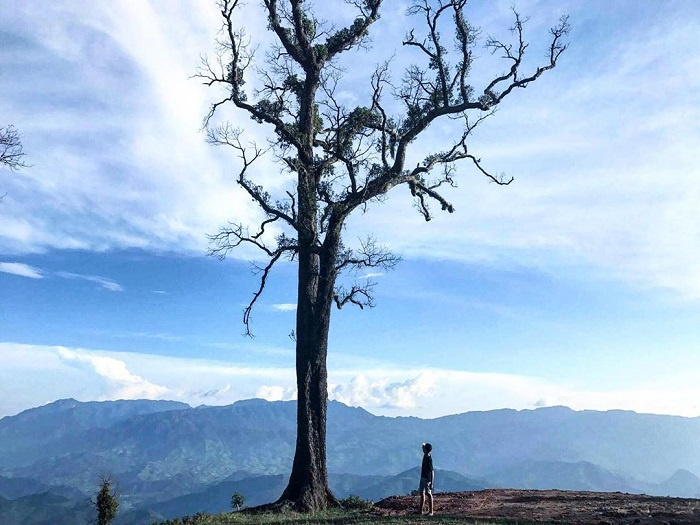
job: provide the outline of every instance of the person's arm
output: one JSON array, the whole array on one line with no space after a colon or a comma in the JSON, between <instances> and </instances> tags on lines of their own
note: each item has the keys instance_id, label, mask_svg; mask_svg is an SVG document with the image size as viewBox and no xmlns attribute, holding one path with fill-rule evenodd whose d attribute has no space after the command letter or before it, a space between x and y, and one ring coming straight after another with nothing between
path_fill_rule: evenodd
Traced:
<instances>
[{"instance_id":1,"label":"person's arm","mask_svg":"<svg viewBox=\"0 0 700 525\"><path fill-rule=\"evenodd\" d=\"M435 472L432 461L432 457L431 459L431 481L430 479L431 489L435 488L434 487L434 482Z\"/></svg>"}]
</instances>

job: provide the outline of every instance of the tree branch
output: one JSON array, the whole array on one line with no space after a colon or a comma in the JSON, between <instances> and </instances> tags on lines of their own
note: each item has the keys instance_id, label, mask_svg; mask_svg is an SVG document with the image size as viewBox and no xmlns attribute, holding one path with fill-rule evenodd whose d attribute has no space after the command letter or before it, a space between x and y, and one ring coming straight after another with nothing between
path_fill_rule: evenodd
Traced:
<instances>
[{"instance_id":1,"label":"tree branch","mask_svg":"<svg viewBox=\"0 0 700 525\"><path fill-rule=\"evenodd\" d=\"M290 37L291 31L290 29L283 27L279 18L277 0L264 0L264 4L267 8L270 27L275 33L284 47L286 51L294 60L300 64L304 62L304 58L301 51L296 43Z\"/></svg>"},{"instance_id":2,"label":"tree branch","mask_svg":"<svg viewBox=\"0 0 700 525\"><path fill-rule=\"evenodd\" d=\"M223 259L233 249L245 243L251 244L265 253L270 259L265 267L254 265L258 273L262 273L259 287L252 299L244 311L243 321L245 326L245 334L252 337L253 335L250 329L250 318L254 304L263 292L270 272L275 263L284 255L292 260L298 251L298 245L296 239L291 239L282 234L277 236L277 245L274 249L267 247L261 239L265 231L265 226L276 221L276 217L262 222L258 232L251 235L246 228L239 224L232 224L227 228L222 228L217 235L209 235L210 247L208 254Z\"/></svg>"},{"instance_id":3,"label":"tree branch","mask_svg":"<svg viewBox=\"0 0 700 525\"><path fill-rule=\"evenodd\" d=\"M479 123L492 114L494 108L516 87L525 87L545 71L554 68L557 60L567 46L561 41L570 30L567 17L562 17L558 25L551 29L552 40L548 52L549 64L538 68L533 75L522 77L518 71L527 46L523 38L523 19L514 11L516 19L513 32L517 34L518 43L516 48L490 38L487 42L488 47L501 50L505 58L513 63L509 73L497 77L487 85L483 95L477 101L470 98L473 89L465 83L472 58L471 49L475 41L476 30L468 25L463 13L467 0L438 0L435 8L430 0L414 0L409 13L423 16L428 29L426 40L420 41L413 30L409 33L403 44L419 49L428 61L430 69L435 71L435 80L429 80L427 71L412 65L407 71L402 88L394 96L403 102L407 111L394 136L383 135L379 140L377 148L382 152L383 166L381 173L368 182L361 197L351 195L344 198L343 207L350 209L387 192L396 185L406 183L417 200L417 207L428 221L430 217L426 199L436 200L445 211L453 211L452 205L434 190L446 181L452 184L451 175L434 183L426 183L423 177L437 164L448 164L468 158L483 175L499 185L509 185L514 178L494 175L485 170L477 157L468 152L465 139ZM451 118L465 118L465 132L449 151L429 156L423 164L409 172L405 168L408 147L430 124L445 116ZM446 61L446 51L440 45L438 26L439 16L452 11L460 60L460 67L454 77L449 77L450 66ZM502 94L494 93L494 87L509 79L511 83ZM474 110L484 113L472 125L466 115ZM377 73L377 80L373 80L375 99L379 98L381 73ZM392 145L393 162L389 163L386 154L387 144ZM381 106L378 102L373 105L384 123L385 114L380 111ZM444 172L452 174L452 168L446 167ZM449 89L445 95L446 85Z\"/></svg>"},{"instance_id":4,"label":"tree branch","mask_svg":"<svg viewBox=\"0 0 700 525\"><path fill-rule=\"evenodd\" d=\"M381 268L385 270L393 269L401 260L401 257L394 254L385 247L377 244L376 239L371 236L364 240L360 240L360 248L355 250L345 248L341 245L336 264L336 273L351 267L354 271L370 268Z\"/></svg>"},{"instance_id":5,"label":"tree branch","mask_svg":"<svg viewBox=\"0 0 700 525\"><path fill-rule=\"evenodd\" d=\"M568 44L562 43L562 39L572 30L568 22L568 16L562 16L558 24L549 31L552 36L548 54L549 64L535 68L535 72L528 76L519 78L519 68L528 45L523 41L523 25L528 19L522 20L518 12L513 9L515 17L515 23L511 31L518 34L518 49L517 54L512 54L512 45L507 45L498 40L489 37L485 46L495 52L500 50L504 53L503 58L514 61L508 74L495 78L484 91L484 99L490 99L489 105L493 106L499 103L516 88L524 88L546 71L554 68L559 57L567 48ZM509 85L499 94L494 93L494 88L510 78L512 79Z\"/></svg>"},{"instance_id":6,"label":"tree branch","mask_svg":"<svg viewBox=\"0 0 700 525\"><path fill-rule=\"evenodd\" d=\"M346 304L351 303L362 309L365 307L373 308L375 304L371 293L375 283L369 283L365 285L353 284L350 290L346 290L343 286L336 288L333 298L338 309L342 309Z\"/></svg>"},{"instance_id":7,"label":"tree branch","mask_svg":"<svg viewBox=\"0 0 700 525\"><path fill-rule=\"evenodd\" d=\"M210 121L220 106L229 101L239 108L249 113L254 120L267 123L273 125L278 136L298 149L303 148L294 133L279 115L283 108L281 104L272 104L264 99L253 105L247 102L247 96L243 89L245 82L244 76L254 57L254 52L248 50L249 42L244 41L245 32L234 29L233 13L240 4L242 0L219 0L220 11L224 21L224 30L227 40L219 43L220 48L218 58L220 72L215 72L207 58L203 56L201 65L194 77L204 79L204 84L210 86L216 83L222 83L230 86L230 93L228 97L212 105L204 120L204 127L207 127ZM266 0L266 6L276 6L276 0ZM230 57L225 64L224 59L230 52ZM281 33L286 34L284 30L280 29ZM284 45L285 41L280 37Z\"/></svg>"},{"instance_id":8,"label":"tree branch","mask_svg":"<svg viewBox=\"0 0 700 525\"><path fill-rule=\"evenodd\" d=\"M215 128L208 128L207 133L207 141L211 144L217 146L228 146L237 151L239 157L243 163L241 170L238 175L237 182L263 210L268 216L283 220L295 229L297 228L297 222L295 218L290 216L278 207L273 206L270 202L270 195L259 185L255 185L246 177L246 173L251 165L263 155L265 151L258 148L256 144L250 144L253 152L249 159L247 150L242 144L240 139L242 131L226 124Z\"/></svg>"},{"instance_id":9,"label":"tree branch","mask_svg":"<svg viewBox=\"0 0 700 525\"><path fill-rule=\"evenodd\" d=\"M356 7L360 8L361 16L357 17L352 25L337 32L329 37L326 41L325 45L327 53L326 60L330 60L338 54L351 48L362 40L366 35L369 28L379 17L379 9L383 0L364 0L361 2L353 2Z\"/></svg>"},{"instance_id":10,"label":"tree branch","mask_svg":"<svg viewBox=\"0 0 700 525\"><path fill-rule=\"evenodd\" d=\"M245 328L245 335L252 338L253 334L250 328L250 318L254 304L263 292L267 281L268 276L272 268L282 254L282 251L277 251L272 257L268 264L264 268L256 267L262 273L258 290L254 294L252 299L244 311L243 321Z\"/></svg>"},{"instance_id":11,"label":"tree branch","mask_svg":"<svg viewBox=\"0 0 700 525\"><path fill-rule=\"evenodd\" d=\"M22 160L25 155L21 140L21 136L17 129L12 124L4 127L0 127L0 165L4 165L11 170L15 171L29 166Z\"/></svg>"}]
</instances>

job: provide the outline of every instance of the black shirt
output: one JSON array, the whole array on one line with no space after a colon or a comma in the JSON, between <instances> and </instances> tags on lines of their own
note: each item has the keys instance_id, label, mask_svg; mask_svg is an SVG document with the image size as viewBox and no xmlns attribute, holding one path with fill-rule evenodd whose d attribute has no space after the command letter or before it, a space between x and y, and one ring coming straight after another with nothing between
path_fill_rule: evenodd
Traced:
<instances>
[{"instance_id":1,"label":"black shirt","mask_svg":"<svg viewBox=\"0 0 700 525\"><path fill-rule=\"evenodd\" d=\"M421 478L431 479L433 471L433 464L432 457L426 453L423 458L421 469Z\"/></svg>"}]
</instances>

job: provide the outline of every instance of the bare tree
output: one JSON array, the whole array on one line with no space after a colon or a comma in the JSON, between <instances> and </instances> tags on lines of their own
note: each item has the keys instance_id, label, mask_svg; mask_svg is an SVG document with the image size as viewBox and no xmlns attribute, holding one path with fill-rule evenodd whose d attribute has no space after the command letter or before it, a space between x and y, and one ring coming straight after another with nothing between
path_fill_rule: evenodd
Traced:
<instances>
[{"instance_id":1,"label":"bare tree","mask_svg":"<svg viewBox=\"0 0 700 525\"><path fill-rule=\"evenodd\" d=\"M0 127L0 164L14 171L28 166L23 162L24 153L20 134L12 124L4 127ZM0 201L4 200L5 194L0 195Z\"/></svg>"},{"instance_id":2,"label":"bare tree","mask_svg":"<svg viewBox=\"0 0 700 525\"><path fill-rule=\"evenodd\" d=\"M12 170L17 170L27 166L23 160L24 154L21 139L21 135L13 125L9 125L4 127L0 127L0 164L5 166Z\"/></svg>"},{"instance_id":3,"label":"bare tree","mask_svg":"<svg viewBox=\"0 0 700 525\"><path fill-rule=\"evenodd\" d=\"M570 28L565 16L550 30L551 36L544 64L525 73L522 59L528 46L523 37L524 19L514 10L513 44L488 37L484 47L504 58L508 69L480 88L470 85L468 78L478 31L465 19L466 0L413 0L408 11L418 26L401 42L408 52L414 52L417 64L409 67L398 85L392 84L389 62L376 66L369 80L366 106L344 107L338 95L342 73L337 58L366 44L370 27L379 17L382 0L346 0L357 12L352 25L338 29L320 21L305 0L264 0L261 5L276 40L258 68L255 53L244 31L235 24L242 0L218 0L223 23L217 60L204 59L198 75L208 86L222 85L227 96L214 104L205 119L210 144L232 147L242 164L236 181L263 210L265 218L253 232L241 224L230 224L211 237L211 253L222 258L239 245L252 245L259 249L268 262L259 266L260 284L242 318L249 336L251 310L264 289L271 270L281 258L298 263L298 292L295 330L297 386L297 441L291 476L279 502L289 501L302 510L318 510L337 502L328 489L326 463L327 357L328 335L332 306L372 306L372 283L357 276L369 268L391 268L400 260L370 237L354 249L344 245L341 236L348 215L382 199L392 187L407 186L424 220L433 218L432 204L449 213L455 210L440 190L455 184L457 162L467 161L492 182L504 186L513 180L491 174L468 148L467 139L474 130L511 93L530 84L554 66L567 45L563 40ZM461 121L461 130L444 150L431 153L414 167L407 165L408 153L432 123L446 118ZM222 106L231 104L275 133L266 147L243 141L243 130L226 125L214 126L212 118ZM254 180L253 165L265 153L272 155L282 171L292 172L295 183L276 199ZM449 53L441 32L450 30L455 54ZM251 75L257 75L255 90L245 85Z\"/></svg>"}]
</instances>

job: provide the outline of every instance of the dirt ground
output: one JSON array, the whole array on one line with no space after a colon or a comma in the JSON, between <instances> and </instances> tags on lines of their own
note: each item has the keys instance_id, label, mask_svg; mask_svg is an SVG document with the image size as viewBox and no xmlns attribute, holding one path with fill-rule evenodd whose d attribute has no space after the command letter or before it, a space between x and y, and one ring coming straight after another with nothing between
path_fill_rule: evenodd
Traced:
<instances>
[{"instance_id":1,"label":"dirt ground","mask_svg":"<svg viewBox=\"0 0 700 525\"><path fill-rule=\"evenodd\" d=\"M461 516L471 518L508 518L536 522L581 525L620 525L635 524L700 525L700 500L617 493L607 493L552 490L524 490L491 489L475 492L445 493L435 493L435 513L444 516ZM375 504L375 510L379 515L390 516L413 514L417 512L417 496L393 496Z\"/></svg>"}]
</instances>

